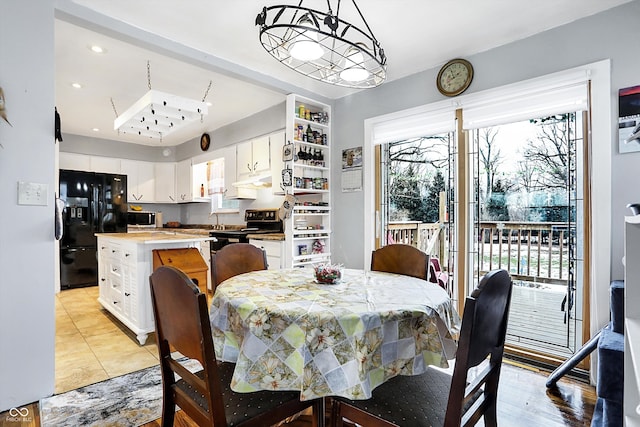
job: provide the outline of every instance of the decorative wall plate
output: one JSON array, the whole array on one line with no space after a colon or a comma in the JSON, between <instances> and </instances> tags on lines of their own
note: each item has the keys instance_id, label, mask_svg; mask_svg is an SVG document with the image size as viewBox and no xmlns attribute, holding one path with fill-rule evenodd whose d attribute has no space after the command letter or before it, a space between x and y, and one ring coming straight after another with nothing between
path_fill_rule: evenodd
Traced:
<instances>
[{"instance_id":1,"label":"decorative wall plate","mask_svg":"<svg viewBox=\"0 0 640 427\"><path fill-rule=\"evenodd\" d=\"M286 168L282 170L282 185L286 187L288 187L292 186L292 169L288 168Z\"/></svg>"},{"instance_id":2,"label":"decorative wall plate","mask_svg":"<svg viewBox=\"0 0 640 427\"><path fill-rule=\"evenodd\" d=\"M293 159L294 151L294 146L292 143L288 143L283 146L282 156L282 160L286 162L287 161L289 161Z\"/></svg>"}]
</instances>

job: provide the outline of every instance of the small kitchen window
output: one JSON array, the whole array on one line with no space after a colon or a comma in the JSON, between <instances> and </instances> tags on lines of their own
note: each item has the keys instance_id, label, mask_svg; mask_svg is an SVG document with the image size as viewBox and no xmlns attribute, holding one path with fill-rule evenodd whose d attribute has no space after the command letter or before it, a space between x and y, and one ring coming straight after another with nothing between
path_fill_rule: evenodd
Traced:
<instances>
[{"instance_id":1,"label":"small kitchen window","mask_svg":"<svg viewBox=\"0 0 640 427\"><path fill-rule=\"evenodd\" d=\"M216 194L211 194L211 213L235 213L239 212L239 199L225 199L223 194L220 193Z\"/></svg>"},{"instance_id":2,"label":"small kitchen window","mask_svg":"<svg viewBox=\"0 0 640 427\"><path fill-rule=\"evenodd\" d=\"M230 212L239 212L239 200L227 199L224 197L225 191L225 157L220 157L208 162L206 171L207 175L207 181L208 195L211 200L211 213Z\"/></svg>"}]
</instances>

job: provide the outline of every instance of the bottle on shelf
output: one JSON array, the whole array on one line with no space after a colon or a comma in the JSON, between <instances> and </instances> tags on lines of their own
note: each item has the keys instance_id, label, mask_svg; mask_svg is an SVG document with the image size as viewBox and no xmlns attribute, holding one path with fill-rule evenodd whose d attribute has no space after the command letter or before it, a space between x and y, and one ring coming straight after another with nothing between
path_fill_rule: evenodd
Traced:
<instances>
[{"instance_id":1,"label":"bottle on shelf","mask_svg":"<svg viewBox=\"0 0 640 427\"><path fill-rule=\"evenodd\" d=\"M307 142L314 142L314 138L313 131L309 123L306 130Z\"/></svg>"},{"instance_id":2,"label":"bottle on shelf","mask_svg":"<svg viewBox=\"0 0 640 427\"><path fill-rule=\"evenodd\" d=\"M201 184L200 191L200 197L204 197L205 193L204 184Z\"/></svg>"}]
</instances>

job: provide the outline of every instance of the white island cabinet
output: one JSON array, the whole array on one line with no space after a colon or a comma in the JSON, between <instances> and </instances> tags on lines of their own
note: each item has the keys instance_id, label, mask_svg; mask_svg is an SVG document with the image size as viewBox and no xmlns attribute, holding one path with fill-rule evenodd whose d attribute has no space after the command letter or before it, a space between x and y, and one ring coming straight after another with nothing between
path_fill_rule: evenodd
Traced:
<instances>
[{"instance_id":1,"label":"white island cabinet","mask_svg":"<svg viewBox=\"0 0 640 427\"><path fill-rule=\"evenodd\" d=\"M97 234L98 241L99 287L99 303L115 317L134 333L141 345L145 344L148 334L155 330L150 293L149 277L153 270L153 249L171 249L195 247L199 249L201 242L211 240L208 236L169 232L142 232L140 233L119 233Z\"/></svg>"}]
</instances>

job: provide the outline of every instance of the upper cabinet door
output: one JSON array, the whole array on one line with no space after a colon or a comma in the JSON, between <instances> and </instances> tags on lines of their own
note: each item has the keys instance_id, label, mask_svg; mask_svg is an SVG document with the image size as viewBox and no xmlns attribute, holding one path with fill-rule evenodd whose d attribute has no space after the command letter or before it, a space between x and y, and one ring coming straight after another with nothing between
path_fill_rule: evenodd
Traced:
<instances>
[{"instance_id":1,"label":"upper cabinet door","mask_svg":"<svg viewBox=\"0 0 640 427\"><path fill-rule=\"evenodd\" d=\"M59 152L59 169L72 170L86 171L90 171L91 165L91 160L90 156L82 154L71 153L65 152Z\"/></svg>"},{"instance_id":2,"label":"upper cabinet door","mask_svg":"<svg viewBox=\"0 0 640 427\"><path fill-rule=\"evenodd\" d=\"M91 156L91 171L104 173L119 174L121 166L120 167L121 160L117 158L104 157L100 156Z\"/></svg>"},{"instance_id":3,"label":"upper cabinet door","mask_svg":"<svg viewBox=\"0 0 640 427\"><path fill-rule=\"evenodd\" d=\"M244 177L248 177L249 175L253 173L253 168L252 141L248 141L241 143L236 144L236 170L234 175L240 180ZM224 159L227 159L226 155Z\"/></svg>"},{"instance_id":4,"label":"upper cabinet door","mask_svg":"<svg viewBox=\"0 0 640 427\"><path fill-rule=\"evenodd\" d=\"M128 195L127 200L132 203L138 202L145 203L149 203L154 202L155 192L155 176L154 163L145 161L127 160L121 160L121 173L127 174L127 189Z\"/></svg>"},{"instance_id":5,"label":"upper cabinet door","mask_svg":"<svg viewBox=\"0 0 640 427\"><path fill-rule=\"evenodd\" d=\"M167 162L163 163L155 163L155 203L177 203L176 190L176 163L172 162Z\"/></svg>"},{"instance_id":6,"label":"upper cabinet door","mask_svg":"<svg viewBox=\"0 0 640 427\"><path fill-rule=\"evenodd\" d=\"M253 174L258 174L270 171L270 140L268 135L258 138L237 144L237 176L239 180L246 178Z\"/></svg>"},{"instance_id":7,"label":"upper cabinet door","mask_svg":"<svg viewBox=\"0 0 640 427\"><path fill-rule=\"evenodd\" d=\"M270 171L271 166L270 161L270 139L268 135L263 137L252 140L252 156L253 154L252 162L253 160L252 166L254 169L254 173L259 173L267 171Z\"/></svg>"},{"instance_id":8,"label":"upper cabinet door","mask_svg":"<svg viewBox=\"0 0 640 427\"><path fill-rule=\"evenodd\" d=\"M193 197L192 190L192 163L191 159L187 159L177 163L176 171L177 191L177 199L178 203L182 203L191 202Z\"/></svg>"}]
</instances>

